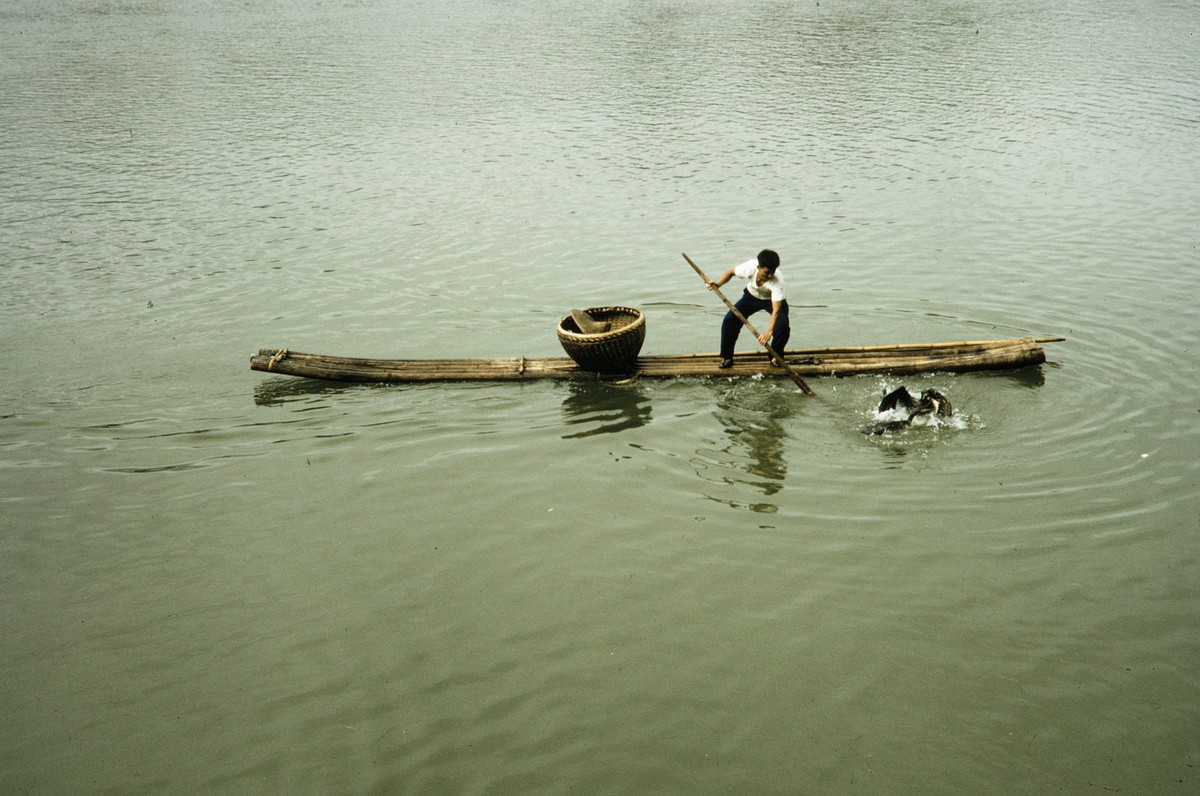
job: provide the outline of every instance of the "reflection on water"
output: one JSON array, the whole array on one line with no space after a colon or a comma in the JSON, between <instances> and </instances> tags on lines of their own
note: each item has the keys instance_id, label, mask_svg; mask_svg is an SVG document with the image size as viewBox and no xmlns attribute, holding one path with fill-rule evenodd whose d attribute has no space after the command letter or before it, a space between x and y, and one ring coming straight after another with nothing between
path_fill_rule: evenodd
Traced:
<instances>
[{"instance_id":1,"label":"reflection on water","mask_svg":"<svg viewBox=\"0 0 1200 796\"><path fill-rule=\"evenodd\" d=\"M635 382L622 383L600 382L569 382L567 388L569 392L562 405L566 426L585 428L563 435L563 439L575 439L639 428L651 420L652 406L643 386Z\"/></svg>"},{"instance_id":2,"label":"reflection on water","mask_svg":"<svg viewBox=\"0 0 1200 796\"><path fill-rule=\"evenodd\" d=\"M265 380L255 385L253 396L255 404L262 407L279 406L298 400L311 400L317 397L354 390L377 388L384 385L369 385L340 382L330 382L304 378L280 377Z\"/></svg>"},{"instance_id":3,"label":"reflection on water","mask_svg":"<svg viewBox=\"0 0 1200 796\"><path fill-rule=\"evenodd\" d=\"M1000 378L1021 386L1031 388L1037 388L1045 385L1045 374L1043 368L1048 367L1056 368L1061 366L1048 360L1044 365L1033 366L1012 371L1008 371L992 374L996 378Z\"/></svg>"},{"instance_id":4,"label":"reflection on water","mask_svg":"<svg viewBox=\"0 0 1200 796\"><path fill-rule=\"evenodd\" d=\"M783 423L795 414L796 400L791 395L757 381L745 383L737 383L721 397L713 414L724 429L724 439L712 441L711 447L699 450L693 464L698 475L727 484L740 483L750 486L769 498L782 491L788 470L786 452L790 439ZM762 513L774 513L778 507L772 503L739 504L725 500L720 500L729 505Z\"/></svg>"}]
</instances>

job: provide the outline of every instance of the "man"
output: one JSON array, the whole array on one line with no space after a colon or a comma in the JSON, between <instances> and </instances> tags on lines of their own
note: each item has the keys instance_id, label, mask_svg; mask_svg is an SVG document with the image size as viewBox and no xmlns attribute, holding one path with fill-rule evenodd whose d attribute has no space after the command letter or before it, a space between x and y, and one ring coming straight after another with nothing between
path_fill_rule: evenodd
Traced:
<instances>
[{"instance_id":1,"label":"man","mask_svg":"<svg viewBox=\"0 0 1200 796\"><path fill-rule=\"evenodd\" d=\"M769 339L775 351L782 357L790 335L788 308L782 275L779 271L780 257L774 250L764 249L757 257L727 270L717 280L708 280L707 285L710 290L720 287L736 276L749 280L742 295L733 305L747 318L759 311L770 310L771 316L767 328L759 335L758 342L765 345ZM733 365L734 348L743 323L731 310L724 317L721 330L720 368L729 368Z\"/></svg>"}]
</instances>

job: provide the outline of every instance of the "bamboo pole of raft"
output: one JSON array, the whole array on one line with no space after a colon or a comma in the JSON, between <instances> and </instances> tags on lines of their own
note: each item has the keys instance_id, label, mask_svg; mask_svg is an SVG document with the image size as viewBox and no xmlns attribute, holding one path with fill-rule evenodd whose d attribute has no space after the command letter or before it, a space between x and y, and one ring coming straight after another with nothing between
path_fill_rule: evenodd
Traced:
<instances>
[{"instance_id":1,"label":"bamboo pole of raft","mask_svg":"<svg viewBox=\"0 0 1200 796\"><path fill-rule=\"evenodd\" d=\"M596 380L604 381L628 378L583 371L569 358L437 359L377 359L310 354L284 348L262 348L250 360L251 369L275 374L348 382L416 383L448 381L506 381L540 379ZM1024 338L1001 340L791 350L793 370L806 377L841 376L869 373L903 374L938 371L951 372L1010 369L1045 363L1045 353L1037 343L1057 341L1063 338ZM718 370L719 353L697 354L653 355L639 358L637 378L658 378L768 375L776 378L786 375L782 370L772 372L764 363L746 358L735 363L731 371Z\"/></svg>"},{"instance_id":2,"label":"bamboo pole of raft","mask_svg":"<svg viewBox=\"0 0 1200 796\"><path fill-rule=\"evenodd\" d=\"M888 356L910 351L929 351L937 355L952 356L979 350L992 350L1005 347L1021 346L1064 341L1063 337L1037 337L1035 338L1014 338L1002 340L960 341L952 342L831 347L812 349L792 349L788 352L795 356L813 357L836 356L869 358L873 355ZM710 359L720 355L716 353L691 353L670 355L652 355L649 359Z\"/></svg>"},{"instance_id":3,"label":"bamboo pole of raft","mask_svg":"<svg viewBox=\"0 0 1200 796\"><path fill-rule=\"evenodd\" d=\"M769 342L761 342L773 360L781 364L793 381L803 393L809 396L816 396L813 391L786 361L780 353L776 352ZM713 285L712 290L718 295L728 308L745 326L754 336L757 341L760 336L758 332L748 319L732 304L717 286ZM686 253L682 253L683 257L707 285L710 281L704 273L692 260Z\"/></svg>"}]
</instances>

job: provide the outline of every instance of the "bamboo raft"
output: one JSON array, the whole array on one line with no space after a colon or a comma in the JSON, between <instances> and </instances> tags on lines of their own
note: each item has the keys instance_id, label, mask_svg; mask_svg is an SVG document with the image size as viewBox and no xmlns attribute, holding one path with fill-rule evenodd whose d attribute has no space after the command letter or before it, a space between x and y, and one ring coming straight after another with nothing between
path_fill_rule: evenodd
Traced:
<instances>
[{"instance_id":1,"label":"bamboo raft","mask_svg":"<svg viewBox=\"0 0 1200 796\"><path fill-rule=\"evenodd\" d=\"M395 383L481 381L523 381L545 379L622 380L632 378L739 378L751 377L788 378L787 370L771 365L763 352L737 354L732 368L720 369L718 354L654 355L638 357L634 374L600 374L582 369L570 358L432 359L378 359L339 357L263 348L250 359L250 368L257 371L332 381ZM1047 361L1041 344L1065 340L1059 337L1023 338L1003 340L789 350L784 355L794 371L803 376L846 376L868 374L904 375L931 372L959 372L1012 370L1039 365Z\"/></svg>"}]
</instances>

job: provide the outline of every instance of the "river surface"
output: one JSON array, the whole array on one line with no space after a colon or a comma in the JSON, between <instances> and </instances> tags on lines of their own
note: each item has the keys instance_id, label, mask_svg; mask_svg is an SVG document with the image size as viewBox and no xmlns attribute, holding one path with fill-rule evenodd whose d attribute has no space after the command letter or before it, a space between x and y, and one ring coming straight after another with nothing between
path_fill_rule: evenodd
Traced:
<instances>
[{"instance_id":1,"label":"river surface","mask_svg":"<svg viewBox=\"0 0 1200 796\"><path fill-rule=\"evenodd\" d=\"M1200 187L1200 6L1182 0L568 1L0 0L0 793L752 794L1189 793L1200 791ZM797 348L1061 335L1043 366L1014 373L813 379L814 401L785 380L340 386L249 371L260 346L379 358L560 356L554 325L572 307L632 304L647 313L646 353L714 352L723 308L679 255L685 251L712 275L770 245L782 254ZM953 422L875 437L861 433L883 391L899 385L942 390L958 410Z\"/></svg>"}]
</instances>

